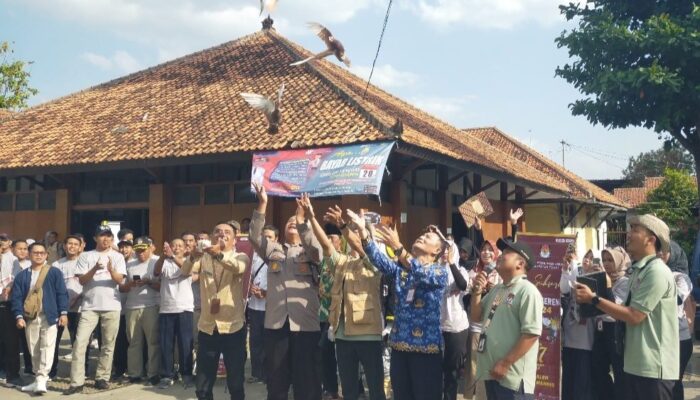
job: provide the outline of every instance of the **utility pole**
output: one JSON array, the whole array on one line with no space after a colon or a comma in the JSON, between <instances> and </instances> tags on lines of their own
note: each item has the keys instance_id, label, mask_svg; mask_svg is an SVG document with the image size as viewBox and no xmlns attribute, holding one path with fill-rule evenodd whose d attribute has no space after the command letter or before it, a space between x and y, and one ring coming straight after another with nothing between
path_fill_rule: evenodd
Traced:
<instances>
[{"instance_id":1,"label":"utility pole","mask_svg":"<svg viewBox=\"0 0 700 400\"><path fill-rule=\"evenodd\" d=\"M563 140L559 142L562 146L562 165L565 169L565 147L569 145L566 141Z\"/></svg>"}]
</instances>

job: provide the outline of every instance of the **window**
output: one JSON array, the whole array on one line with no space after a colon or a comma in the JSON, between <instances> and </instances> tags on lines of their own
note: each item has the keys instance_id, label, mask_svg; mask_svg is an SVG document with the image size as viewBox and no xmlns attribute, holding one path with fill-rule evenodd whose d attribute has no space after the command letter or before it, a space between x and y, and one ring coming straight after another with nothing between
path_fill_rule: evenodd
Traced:
<instances>
[{"instance_id":1,"label":"window","mask_svg":"<svg viewBox=\"0 0 700 400\"><path fill-rule=\"evenodd\" d=\"M16 211L30 210L34 210L36 207L36 193L20 193L16 195Z\"/></svg>"},{"instance_id":2,"label":"window","mask_svg":"<svg viewBox=\"0 0 700 400\"><path fill-rule=\"evenodd\" d=\"M11 194L0 194L0 211L12 211L13 195Z\"/></svg>"},{"instance_id":3,"label":"window","mask_svg":"<svg viewBox=\"0 0 700 400\"><path fill-rule=\"evenodd\" d=\"M174 203L176 206L199 205L200 203L200 186L183 186L179 187L175 187L174 192Z\"/></svg>"},{"instance_id":4,"label":"window","mask_svg":"<svg viewBox=\"0 0 700 400\"><path fill-rule=\"evenodd\" d=\"M102 191L101 203L119 203L126 202L127 196L125 190L119 189L108 189Z\"/></svg>"},{"instance_id":5,"label":"window","mask_svg":"<svg viewBox=\"0 0 700 400\"><path fill-rule=\"evenodd\" d=\"M253 203L257 201L256 197L252 190L250 183L240 183L238 184L234 184L234 203L240 204L243 203Z\"/></svg>"},{"instance_id":6,"label":"window","mask_svg":"<svg viewBox=\"0 0 700 400\"><path fill-rule=\"evenodd\" d=\"M223 184L221 185L206 185L205 188L204 204L227 204L230 202L229 185Z\"/></svg>"},{"instance_id":7,"label":"window","mask_svg":"<svg viewBox=\"0 0 700 400\"><path fill-rule=\"evenodd\" d=\"M149 187L144 185L143 187L139 187L128 189L126 192L126 202L147 202L149 199Z\"/></svg>"},{"instance_id":8,"label":"window","mask_svg":"<svg viewBox=\"0 0 700 400\"><path fill-rule=\"evenodd\" d=\"M56 192L50 191L48 192L39 192L39 207L38 205L39 210L51 210L55 209L56 197Z\"/></svg>"}]
</instances>

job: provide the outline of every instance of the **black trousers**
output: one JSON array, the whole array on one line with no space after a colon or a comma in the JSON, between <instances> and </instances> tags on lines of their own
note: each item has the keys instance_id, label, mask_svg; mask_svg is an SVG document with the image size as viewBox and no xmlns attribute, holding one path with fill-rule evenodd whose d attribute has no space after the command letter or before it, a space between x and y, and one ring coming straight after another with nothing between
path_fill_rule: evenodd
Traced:
<instances>
[{"instance_id":1,"label":"black trousers","mask_svg":"<svg viewBox=\"0 0 700 400\"><path fill-rule=\"evenodd\" d=\"M456 333L448 332L443 332L443 336L445 344L445 348L442 365L443 371L443 400L456 400L457 396L459 373L460 369L463 368L465 359L467 352L467 345L469 333L468 329Z\"/></svg>"},{"instance_id":2,"label":"black trousers","mask_svg":"<svg viewBox=\"0 0 700 400\"><path fill-rule=\"evenodd\" d=\"M597 400L623 400L625 396L624 373L623 369L624 359L623 355L617 352L615 341L615 323L611 322L603 322L603 331L596 330L594 340L592 360L592 377L594 396ZM610 371L611 367L613 372L614 380L610 377Z\"/></svg>"},{"instance_id":3,"label":"black trousers","mask_svg":"<svg viewBox=\"0 0 700 400\"><path fill-rule=\"evenodd\" d=\"M627 400L671 400L674 382L676 381L648 378L626 373L625 375L626 397Z\"/></svg>"},{"instance_id":4,"label":"black trousers","mask_svg":"<svg viewBox=\"0 0 700 400\"><path fill-rule=\"evenodd\" d=\"M320 340L322 367L322 387L324 392L334 394L338 394L338 371L339 367L338 364L335 344L328 339L329 322L321 322Z\"/></svg>"},{"instance_id":5,"label":"black trousers","mask_svg":"<svg viewBox=\"0 0 700 400\"><path fill-rule=\"evenodd\" d=\"M56 377L58 366L59 349L62 336L66 328L58 325L57 332L53 363L49 375L52 378ZM67 316L68 318L68 323L67 327L69 335L71 346L72 347L75 341L80 314L76 312L69 312ZM89 358L89 344L86 352L85 363L85 369L87 372L87 362Z\"/></svg>"},{"instance_id":6,"label":"black trousers","mask_svg":"<svg viewBox=\"0 0 700 400\"><path fill-rule=\"evenodd\" d=\"M293 386L294 400L321 400L321 353L319 345L320 332L290 332L288 320L281 329L265 329L264 337L265 349L265 368L267 375L268 400L287 400L290 383Z\"/></svg>"},{"instance_id":7,"label":"black trousers","mask_svg":"<svg viewBox=\"0 0 700 400\"><path fill-rule=\"evenodd\" d=\"M19 336L20 332L16 327L15 319L12 315L10 302L2 302L0 305L0 323L2 327L0 330L0 345L3 349L3 359L4 369L8 380L18 378L20 370L19 345Z\"/></svg>"},{"instance_id":8,"label":"black trousers","mask_svg":"<svg viewBox=\"0 0 700 400\"><path fill-rule=\"evenodd\" d=\"M382 341L351 341L338 339L335 344L338 361L338 367L342 388L342 395L345 400L357 400L360 392L360 388L358 384L359 376L359 368L361 363L366 379L369 392L370 400L385 400L385 395L383 387L384 375L382 356Z\"/></svg>"},{"instance_id":9,"label":"black trousers","mask_svg":"<svg viewBox=\"0 0 700 400\"><path fill-rule=\"evenodd\" d=\"M592 377L592 351L586 350L575 349L564 347L562 351L562 381L561 400L593 400Z\"/></svg>"},{"instance_id":10,"label":"black trousers","mask_svg":"<svg viewBox=\"0 0 700 400\"><path fill-rule=\"evenodd\" d=\"M251 373L252 377L265 381L266 377L264 369L264 325L265 311L254 310L249 308L248 310L249 332L249 338L251 362Z\"/></svg>"},{"instance_id":11,"label":"black trousers","mask_svg":"<svg viewBox=\"0 0 700 400\"><path fill-rule=\"evenodd\" d=\"M199 349L197 357L196 392L198 400L213 400L213 387L216 381L218 365L221 353L223 355L226 373L227 386L232 400L241 400L245 399L244 386L244 368L247 355L245 346L247 330L245 326L235 333L227 334L221 334L216 331L211 336L203 332L198 332Z\"/></svg>"},{"instance_id":12,"label":"black trousers","mask_svg":"<svg viewBox=\"0 0 700 400\"><path fill-rule=\"evenodd\" d=\"M693 351L693 342L692 337L691 339L680 341L680 376L678 381L675 381L673 388L673 400L684 400L684 390L682 381L684 376L685 370L692 355Z\"/></svg>"},{"instance_id":13,"label":"black trousers","mask_svg":"<svg viewBox=\"0 0 700 400\"><path fill-rule=\"evenodd\" d=\"M125 315L121 315L113 355L112 377L122 377L127 371L127 352L129 345L126 332L126 324ZM144 362L147 362L148 357L144 357ZM146 350L146 346L144 346L144 353ZM98 335L98 341L101 339ZM147 372L147 369L143 370Z\"/></svg>"},{"instance_id":14,"label":"black trousers","mask_svg":"<svg viewBox=\"0 0 700 400\"><path fill-rule=\"evenodd\" d=\"M500 385L498 381L492 380L484 381L487 399L490 400L529 400L534 399L534 394L529 394L524 392L524 384L522 381L518 392Z\"/></svg>"},{"instance_id":15,"label":"black trousers","mask_svg":"<svg viewBox=\"0 0 700 400\"><path fill-rule=\"evenodd\" d=\"M440 400L442 396L442 353L431 354L399 351L393 348L391 356L390 374L394 400Z\"/></svg>"}]
</instances>

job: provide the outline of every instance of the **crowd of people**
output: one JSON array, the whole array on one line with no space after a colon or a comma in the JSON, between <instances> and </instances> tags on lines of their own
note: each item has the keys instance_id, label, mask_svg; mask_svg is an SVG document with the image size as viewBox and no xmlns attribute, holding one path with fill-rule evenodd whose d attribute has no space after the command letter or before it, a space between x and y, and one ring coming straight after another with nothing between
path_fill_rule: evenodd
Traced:
<instances>
[{"instance_id":1,"label":"crowd of people","mask_svg":"<svg viewBox=\"0 0 700 400\"><path fill-rule=\"evenodd\" d=\"M264 188L254 184L258 201L250 219L220 222L209 232L187 233L162 244L159 256L151 239L123 228L115 238L110 226L100 225L94 232L95 249L87 251L85 237L77 233L64 238L61 246L54 231L37 243L0 234L0 363L7 386L42 394L57 373L59 345L67 327L71 343L69 395L83 392L92 340L99 342L94 387L105 391L115 379L166 388L180 380L186 389L193 386L198 399L213 400L213 388L223 362L229 396L233 399L244 399L245 363L250 356L251 370L246 382L266 384L268 400L286 400L291 389L296 400L340 399L355 400L363 396L372 400L455 400L461 387L466 399L532 399L535 388L539 342L543 319L543 299L537 287L527 279L527 272L536 265L534 252L515 237L522 210L511 211L512 237L484 238L478 219L475 238L456 241L431 224L410 246L404 243L395 229L367 218L363 211L343 210L336 206L318 213L307 194L298 199L296 211L281 229L266 223L267 195ZM560 286L562 294L562 399L683 399L682 377L692 351L693 303L687 258L678 245L670 241L668 226L652 215L632 216L627 246L587 252L579 261L574 246L567 251ZM608 288L597 293L576 280L583 275L604 271ZM24 354L24 373L35 377L31 383L20 376L20 354ZM592 318L581 314L586 304L601 312Z\"/></svg>"}]
</instances>

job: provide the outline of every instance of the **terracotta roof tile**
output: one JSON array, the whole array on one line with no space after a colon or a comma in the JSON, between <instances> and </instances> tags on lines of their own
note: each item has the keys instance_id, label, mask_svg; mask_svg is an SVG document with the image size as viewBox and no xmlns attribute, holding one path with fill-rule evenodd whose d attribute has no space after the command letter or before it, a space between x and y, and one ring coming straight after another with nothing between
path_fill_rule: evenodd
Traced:
<instances>
[{"instance_id":1,"label":"terracotta roof tile","mask_svg":"<svg viewBox=\"0 0 700 400\"><path fill-rule=\"evenodd\" d=\"M522 160L499 152L483 151L483 141L465 135L458 129L371 85L363 98L366 82L345 69L326 60L301 67L289 67L290 63L308 55L308 51L282 37L274 31L263 31L138 72L29 109L0 124L0 134L9 139L0 151L1 169L78 165L130 160L141 160L288 148L337 144L394 139L388 132L398 117L405 127L400 140L405 143L545 187L554 192L567 193L569 188L560 181L540 172ZM285 85L280 133L274 136L267 134L267 124L262 114L250 108L240 96L240 92L254 92L271 96L283 81Z\"/></svg>"},{"instance_id":2,"label":"terracotta roof tile","mask_svg":"<svg viewBox=\"0 0 700 400\"><path fill-rule=\"evenodd\" d=\"M618 198L628 203L630 207L634 208L646 202L647 196L650 191L645 188L615 188L614 191L614 195Z\"/></svg>"},{"instance_id":3,"label":"terracotta roof tile","mask_svg":"<svg viewBox=\"0 0 700 400\"><path fill-rule=\"evenodd\" d=\"M663 182L665 178L666 177L660 176L662 177L646 177L644 181L644 186L642 187L648 191L654 190L655 189L659 187Z\"/></svg>"},{"instance_id":4,"label":"terracotta roof tile","mask_svg":"<svg viewBox=\"0 0 700 400\"><path fill-rule=\"evenodd\" d=\"M574 198L591 199L624 207L628 205L625 200L612 195L603 189L567 170L530 147L520 142L496 128L492 127L464 129L468 136L481 140L493 148L488 152L502 152L513 158L516 158L535 169L545 176L549 177L567 186L569 192Z\"/></svg>"}]
</instances>

